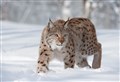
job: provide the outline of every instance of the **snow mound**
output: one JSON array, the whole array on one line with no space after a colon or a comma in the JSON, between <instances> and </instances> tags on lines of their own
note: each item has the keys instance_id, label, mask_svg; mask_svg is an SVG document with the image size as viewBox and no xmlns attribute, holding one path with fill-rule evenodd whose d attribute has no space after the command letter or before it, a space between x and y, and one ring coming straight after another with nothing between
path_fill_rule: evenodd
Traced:
<instances>
[{"instance_id":1,"label":"snow mound","mask_svg":"<svg viewBox=\"0 0 120 82\"><path fill-rule=\"evenodd\" d=\"M1 51L0 51L2 55L1 56L1 81L4 82L8 81L15 82L24 82L22 81L28 82L32 82L52 81L50 82L55 81L75 82L79 81L78 82L88 81L90 82L103 81L108 82L106 81L117 82L119 81L119 64L120 66L119 59L119 41L120 39L119 34L119 30L113 30L97 29L98 40L102 43L103 52L102 55L102 67L99 69L82 68L78 68L76 65L74 69L64 69L63 64L63 63L56 60L53 60L50 64L50 70L48 73L44 74L37 74L36 71L36 67L38 55L38 51L41 33L43 28L45 28L43 26L27 25L1 21L2 26L1 30L2 34L1 39L2 37L2 47ZM92 61L92 56L88 58L90 65Z\"/></svg>"}]
</instances>

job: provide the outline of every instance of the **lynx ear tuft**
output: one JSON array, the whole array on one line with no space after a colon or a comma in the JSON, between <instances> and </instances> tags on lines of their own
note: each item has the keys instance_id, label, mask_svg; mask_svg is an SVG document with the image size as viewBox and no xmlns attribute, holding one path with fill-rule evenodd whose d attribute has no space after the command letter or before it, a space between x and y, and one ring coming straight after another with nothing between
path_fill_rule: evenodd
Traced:
<instances>
[{"instance_id":1,"label":"lynx ear tuft","mask_svg":"<svg viewBox=\"0 0 120 82\"><path fill-rule=\"evenodd\" d=\"M49 17L48 28L50 28L54 27L54 23L52 22L50 18Z\"/></svg>"},{"instance_id":2,"label":"lynx ear tuft","mask_svg":"<svg viewBox=\"0 0 120 82\"><path fill-rule=\"evenodd\" d=\"M64 23L64 27L65 29L68 28L68 24L70 19L68 18L66 22Z\"/></svg>"}]
</instances>

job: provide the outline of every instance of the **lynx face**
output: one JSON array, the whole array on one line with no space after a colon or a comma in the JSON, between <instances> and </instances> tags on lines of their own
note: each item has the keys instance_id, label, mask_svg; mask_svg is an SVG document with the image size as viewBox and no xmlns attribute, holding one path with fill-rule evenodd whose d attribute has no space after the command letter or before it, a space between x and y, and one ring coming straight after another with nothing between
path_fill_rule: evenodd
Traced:
<instances>
[{"instance_id":1,"label":"lynx face","mask_svg":"<svg viewBox=\"0 0 120 82\"><path fill-rule=\"evenodd\" d=\"M48 33L46 39L47 43L50 45L53 50L56 49L60 50L65 46L68 41L69 34L65 28L64 29L63 25L65 22L60 20L61 22L61 24L57 24L57 22L52 23L51 21L48 25ZM60 22L59 21L59 23L60 23Z\"/></svg>"}]
</instances>

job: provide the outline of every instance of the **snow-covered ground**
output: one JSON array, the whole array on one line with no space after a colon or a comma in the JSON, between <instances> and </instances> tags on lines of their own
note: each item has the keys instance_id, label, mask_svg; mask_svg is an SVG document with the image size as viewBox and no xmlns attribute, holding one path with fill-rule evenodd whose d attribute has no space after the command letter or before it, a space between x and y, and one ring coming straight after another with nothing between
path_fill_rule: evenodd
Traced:
<instances>
[{"instance_id":1,"label":"snow-covered ground","mask_svg":"<svg viewBox=\"0 0 120 82\"><path fill-rule=\"evenodd\" d=\"M91 82L102 81L106 82L109 81L114 82L118 82L119 80L119 64L120 66L119 59L119 41L120 39L119 34L119 30L103 30L97 29L98 40L102 43L103 52L102 57L102 67L99 69L82 68L78 68L77 66L73 69L64 69L63 63L56 60L55 60L50 63L50 67L51 71L46 74L39 74L39 76L36 72L36 67L38 55L38 50L40 39L41 33L43 28L42 26L28 25L14 23L8 22L2 22L2 28L0 28L0 31L2 31L2 37L1 35L2 40L1 54L1 69L2 67L0 74L1 72L1 82L11 81L12 82L34 82L39 81L37 82L46 81L53 81L76 82L82 82L87 81ZM88 57L90 65L92 61L92 57Z\"/></svg>"}]
</instances>

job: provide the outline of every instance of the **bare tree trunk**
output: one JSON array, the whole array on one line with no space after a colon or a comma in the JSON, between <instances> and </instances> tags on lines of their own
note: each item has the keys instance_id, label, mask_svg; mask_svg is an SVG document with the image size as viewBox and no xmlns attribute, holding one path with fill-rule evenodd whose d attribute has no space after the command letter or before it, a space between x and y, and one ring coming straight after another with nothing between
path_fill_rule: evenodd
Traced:
<instances>
[{"instance_id":1,"label":"bare tree trunk","mask_svg":"<svg viewBox=\"0 0 120 82\"><path fill-rule=\"evenodd\" d=\"M4 20L8 19L8 13L7 2L1 2L2 4L0 6L1 9L0 10L1 10L0 15L0 20Z\"/></svg>"},{"instance_id":2,"label":"bare tree trunk","mask_svg":"<svg viewBox=\"0 0 120 82\"><path fill-rule=\"evenodd\" d=\"M65 0L64 3L63 7L62 8L62 15L64 19L68 19L71 15L70 8L69 8L71 1L69 0Z\"/></svg>"},{"instance_id":3,"label":"bare tree trunk","mask_svg":"<svg viewBox=\"0 0 120 82\"><path fill-rule=\"evenodd\" d=\"M63 20L64 19L68 19L70 16L71 15L69 6L70 6L71 1L69 0L58 0L59 4L58 2L60 9L61 7L61 12Z\"/></svg>"},{"instance_id":4,"label":"bare tree trunk","mask_svg":"<svg viewBox=\"0 0 120 82\"><path fill-rule=\"evenodd\" d=\"M91 19L89 18L91 18L92 6L92 2L89 0L83 0L84 8L84 17Z\"/></svg>"},{"instance_id":5,"label":"bare tree trunk","mask_svg":"<svg viewBox=\"0 0 120 82\"><path fill-rule=\"evenodd\" d=\"M33 4L31 1L30 5L28 5L26 10L23 14L20 20L20 22L25 22L27 18L31 12Z\"/></svg>"}]
</instances>

